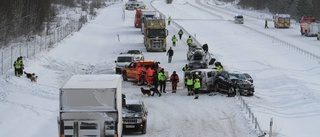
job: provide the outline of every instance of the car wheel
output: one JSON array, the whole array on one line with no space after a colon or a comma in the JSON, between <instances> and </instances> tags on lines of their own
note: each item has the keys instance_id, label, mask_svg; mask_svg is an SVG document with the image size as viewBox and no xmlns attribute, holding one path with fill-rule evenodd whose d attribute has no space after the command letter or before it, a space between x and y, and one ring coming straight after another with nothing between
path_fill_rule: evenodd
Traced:
<instances>
[{"instance_id":1,"label":"car wheel","mask_svg":"<svg viewBox=\"0 0 320 137\"><path fill-rule=\"evenodd\" d=\"M214 92L218 92L219 90L218 89L218 85L217 83L214 87Z\"/></svg>"},{"instance_id":2,"label":"car wheel","mask_svg":"<svg viewBox=\"0 0 320 137\"><path fill-rule=\"evenodd\" d=\"M143 128L142 133L142 134L146 134L147 129L147 125L146 122Z\"/></svg>"},{"instance_id":3,"label":"car wheel","mask_svg":"<svg viewBox=\"0 0 320 137\"><path fill-rule=\"evenodd\" d=\"M123 73L122 75L123 77L124 82L125 81L129 80L127 78L126 71L121 72Z\"/></svg>"}]
</instances>

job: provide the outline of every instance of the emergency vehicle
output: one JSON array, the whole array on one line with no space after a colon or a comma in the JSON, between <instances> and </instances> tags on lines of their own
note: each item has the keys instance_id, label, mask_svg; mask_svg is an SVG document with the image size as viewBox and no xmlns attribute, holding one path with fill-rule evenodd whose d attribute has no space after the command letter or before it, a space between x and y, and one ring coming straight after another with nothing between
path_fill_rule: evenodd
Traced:
<instances>
[{"instance_id":1,"label":"emergency vehicle","mask_svg":"<svg viewBox=\"0 0 320 137\"><path fill-rule=\"evenodd\" d=\"M274 20L274 24L275 28L289 28L290 26L290 20L291 18L289 14L276 14L273 16Z\"/></svg>"},{"instance_id":2,"label":"emergency vehicle","mask_svg":"<svg viewBox=\"0 0 320 137\"><path fill-rule=\"evenodd\" d=\"M301 35L310 36L317 36L319 31L320 25L320 24L315 22L315 18L313 17L302 17L300 20L300 26L301 30L300 28Z\"/></svg>"}]
</instances>

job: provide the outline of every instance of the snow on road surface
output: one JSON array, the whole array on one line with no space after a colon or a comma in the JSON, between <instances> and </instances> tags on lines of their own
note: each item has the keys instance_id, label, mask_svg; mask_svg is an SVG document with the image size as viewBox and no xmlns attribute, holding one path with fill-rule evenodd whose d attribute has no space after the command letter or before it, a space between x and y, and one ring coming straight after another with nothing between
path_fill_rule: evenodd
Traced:
<instances>
[{"instance_id":1,"label":"snow on road surface","mask_svg":"<svg viewBox=\"0 0 320 137\"><path fill-rule=\"evenodd\" d=\"M207 3L203 6L193 0L178 0L166 5L164 1L153 1L153 6L165 15L171 15L172 20L184 28L201 43L209 43L209 52L214 54L227 70L234 70L247 72L253 76L256 91L254 97L244 97L257 117L262 128L267 131L269 127L269 121L272 116L274 120L274 130L278 137L299 137L304 136L317 137L317 126L320 121L319 98L319 77L320 71L318 63L306 56L278 42L278 37L282 40L311 52L319 53L317 45L312 39L300 35L298 26L293 26L288 29L273 29L269 23L269 30L263 29L263 20L244 15L245 19L244 25L232 23L234 13L226 8L219 8ZM0 104L1 108L0 121L0 136L21 137L54 137L58 136L56 117L58 116L58 90L72 74L110 74L115 73L115 65L114 61L119 53L131 49L140 49L144 52L145 58L160 61L162 67L171 74L175 70L180 77L184 76L181 69L188 62L186 58L187 47L185 34L173 49L175 51L172 63L167 63L167 57L165 52L146 52L140 30L133 25L134 11L123 11L124 1L110 6L100 11L96 19L91 21L81 29L68 37L52 49L38 54L24 61L27 71L34 72L39 76L38 83L30 83L29 79L14 77L11 71L0 77ZM162 97L146 97L141 94L138 86L132 81L123 81L123 91L129 99L138 99L144 101L149 110L147 134L143 135L138 134L124 135L125 136L167 137L256 137L258 133L253 126L236 98L227 98L226 95L218 94L212 97L202 93L197 101L191 96L187 96L186 90L182 88L184 80L180 80L178 92L174 94L169 91L171 87L167 84L168 93L164 93ZM168 41L168 48L171 44L169 39L181 29L173 24L167 27L169 32Z\"/></svg>"}]
</instances>

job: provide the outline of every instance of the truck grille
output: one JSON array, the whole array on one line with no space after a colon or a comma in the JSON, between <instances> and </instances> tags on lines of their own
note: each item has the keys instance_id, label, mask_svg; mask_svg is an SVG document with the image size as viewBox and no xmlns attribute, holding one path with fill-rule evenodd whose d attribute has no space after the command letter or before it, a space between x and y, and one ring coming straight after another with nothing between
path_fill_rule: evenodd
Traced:
<instances>
[{"instance_id":1,"label":"truck grille","mask_svg":"<svg viewBox=\"0 0 320 137\"><path fill-rule=\"evenodd\" d=\"M162 48L163 43L162 40L152 40L153 46L155 48Z\"/></svg>"},{"instance_id":2,"label":"truck grille","mask_svg":"<svg viewBox=\"0 0 320 137\"><path fill-rule=\"evenodd\" d=\"M124 118L123 120L123 124L134 124L141 123L141 119L133 118Z\"/></svg>"}]
</instances>

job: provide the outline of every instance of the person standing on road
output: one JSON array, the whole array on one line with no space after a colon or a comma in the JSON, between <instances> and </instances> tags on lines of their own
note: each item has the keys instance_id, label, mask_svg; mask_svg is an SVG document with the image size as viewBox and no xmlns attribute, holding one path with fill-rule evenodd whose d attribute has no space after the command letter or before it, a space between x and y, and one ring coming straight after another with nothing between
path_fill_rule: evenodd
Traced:
<instances>
[{"instance_id":1,"label":"person standing on road","mask_svg":"<svg viewBox=\"0 0 320 137\"><path fill-rule=\"evenodd\" d=\"M153 97L156 92L159 96L160 98L161 94L158 89L159 81L157 76L157 72L155 70L153 74L152 82L150 90L153 91L152 95Z\"/></svg>"},{"instance_id":2,"label":"person standing on road","mask_svg":"<svg viewBox=\"0 0 320 137\"><path fill-rule=\"evenodd\" d=\"M23 73L24 65L22 60L23 58L21 55L20 58L19 56L15 62L14 61L15 75L19 77L23 75Z\"/></svg>"},{"instance_id":3,"label":"person standing on road","mask_svg":"<svg viewBox=\"0 0 320 137\"><path fill-rule=\"evenodd\" d=\"M168 63L171 63L173 54L174 54L174 52L171 47L170 48L167 53L168 59Z\"/></svg>"},{"instance_id":4,"label":"person standing on road","mask_svg":"<svg viewBox=\"0 0 320 137\"><path fill-rule=\"evenodd\" d=\"M187 71L190 70L190 66L189 68L188 64L184 64L186 65L182 68L183 71Z\"/></svg>"},{"instance_id":5,"label":"person standing on road","mask_svg":"<svg viewBox=\"0 0 320 137\"><path fill-rule=\"evenodd\" d=\"M179 84L179 77L176 73L176 71L173 71L173 73L170 77L170 81L172 82L172 93L176 93L177 87L178 82Z\"/></svg>"},{"instance_id":6,"label":"person standing on road","mask_svg":"<svg viewBox=\"0 0 320 137\"><path fill-rule=\"evenodd\" d=\"M269 28L268 27L268 22L266 18L265 20L265 29Z\"/></svg>"},{"instance_id":7,"label":"person standing on road","mask_svg":"<svg viewBox=\"0 0 320 137\"><path fill-rule=\"evenodd\" d=\"M205 43L202 48L203 48L203 49L205 52L206 54L208 51L208 47L207 43Z\"/></svg>"},{"instance_id":8,"label":"person standing on road","mask_svg":"<svg viewBox=\"0 0 320 137\"><path fill-rule=\"evenodd\" d=\"M171 16L169 16L168 19L168 25L170 25L171 20Z\"/></svg>"},{"instance_id":9,"label":"person standing on road","mask_svg":"<svg viewBox=\"0 0 320 137\"><path fill-rule=\"evenodd\" d=\"M179 37L180 41L181 40L183 33L182 29L180 29L178 33Z\"/></svg>"},{"instance_id":10,"label":"person standing on road","mask_svg":"<svg viewBox=\"0 0 320 137\"><path fill-rule=\"evenodd\" d=\"M161 92L166 93L165 91L166 87L166 78L167 80L163 67L158 74L158 78L160 86L160 93L163 93Z\"/></svg>"},{"instance_id":11,"label":"person standing on road","mask_svg":"<svg viewBox=\"0 0 320 137\"><path fill-rule=\"evenodd\" d=\"M186 84L187 86L188 96L193 95L193 90L192 92L193 88L193 81L192 76L187 76Z\"/></svg>"},{"instance_id":12,"label":"person standing on road","mask_svg":"<svg viewBox=\"0 0 320 137\"><path fill-rule=\"evenodd\" d=\"M174 47L175 45L176 47L176 43L177 39L175 35L173 35L172 39L171 39Z\"/></svg>"},{"instance_id":13,"label":"person standing on road","mask_svg":"<svg viewBox=\"0 0 320 137\"><path fill-rule=\"evenodd\" d=\"M187 43L190 49L191 44L193 41L192 37L190 35L187 40Z\"/></svg>"},{"instance_id":14,"label":"person standing on road","mask_svg":"<svg viewBox=\"0 0 320 137\"><path fill-rule=\"evenodd\" d=\"M201 86L200 81L200 80L197 76L194 81L194 90L195 98L193 99L198 99L199 95L199 90Z\"/></svg>"}]
</instances>

